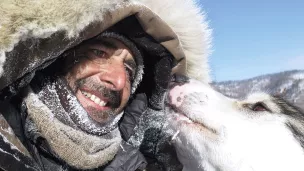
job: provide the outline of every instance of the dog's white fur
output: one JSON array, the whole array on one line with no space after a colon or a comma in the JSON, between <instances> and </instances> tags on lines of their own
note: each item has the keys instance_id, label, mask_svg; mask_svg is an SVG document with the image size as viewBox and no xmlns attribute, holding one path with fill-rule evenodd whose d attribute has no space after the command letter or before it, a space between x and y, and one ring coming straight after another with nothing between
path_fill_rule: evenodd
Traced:
<instances>
[{"instance_id":1,"label":"dog's white fur","mask_svg":"<svg viewBox=\"0 0 304 171\"><path fill-rule=\"evenodd\" d=\"M47 38L59 31L65 32L66 36L61 39L70 39L77 38L79 34L91 24L95 22L100 22L106 25L112 25L111 21L107 21L105 16L109 16L113 11L122 10L129 6L136 6L135 12L145 15L146 11L142 12L140 9L145 7L149 9L161 18L173 30L180 41L180 46L176 46L183 50L187 60L187 75L205 82L209 82L209 69L207 63L207 57L210 51L211 32L208 26L204 16L199 7L194 0L110 0L80 0L76 1L58 0L53 1L47 0L0 0L0 14L1 18L0 23L0 77L2 72L2 67L5 62L5 53L14 50L15 45L22 41L29 39Z\"/></svg>"},{"instance_id":2,"label":"dog's white fur","mask_svg":"<svg viewBox=\"0 0 304 171\"><path fill-rule=\"evenodd\" d=\"M284 171L288 170L293 171L304 171L304 151L299 142L288 128L287 123L294 124L298 130L303 132L303 120L298 120L289 115L289 113L285 113L272 96L262 93L253 94L245 100L240 101L226 97L215 91L208 85L193 80L183 85L178 85L171 89L169 93L170 103L166 108L169 123L174 130L180 132L173 141L179 159L184 166L184 171ZM263 104L263 107L267 107L267 111L254 111L253 109L256 104ZM291 113L297 112L295 109L284 104Z\"/></svg>"}]
</instances>

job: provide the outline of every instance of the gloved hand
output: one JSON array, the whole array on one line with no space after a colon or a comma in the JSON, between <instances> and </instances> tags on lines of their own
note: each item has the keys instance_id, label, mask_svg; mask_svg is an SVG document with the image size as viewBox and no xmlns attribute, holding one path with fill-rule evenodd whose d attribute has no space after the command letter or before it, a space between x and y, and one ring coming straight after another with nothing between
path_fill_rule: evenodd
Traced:
<instances>
[{"instance_id":1,"label":"gloved hand","mask_svg":"<svg viewBox=\"0 0 304 171\"><path fill-rule=\"evenodd\" d=\"M130 102L125 109L124 115L120 123L120 129L122 136L124 140L128 141L130 137L134 134L134 128L139 125L140 119L141 117L143 120L142 114L146 112L149 109L150 112L157 111L162 111L164 104L164 94L166 93L171 77L172 60L171 56L167 56L160 59L155 65L153 76L153 79L146 79L147 81L141 87L140 93L134 95ZM145 85L149 84L149 89L153 83L153 89L151 93L151 90L145 90ZM150 115L147 112L146 115Z\"/></svg>"},{"instance_id":2,"label":"gloved hand","mask_svg":"<svg viewBox=\"0 0 304 171\"><path fill-rule=\"evenodd\" d=\"M176 154L175 149L170 143L172 135L167 132L168 127L166 127L167 123L164 108L166 97L167 92L170 88L170 85L174 84L183 84L189 80L187 76L179 75L173 74L175 75L170 75L170 79L166 79L167 74L162 76L164 77L159 77L156 82L158 85L158 89L151 95L157 98L154 99L150 99L150 105L147 109L146 115L153 115L146 121L154 123L150 120L156 120L155 125L151 124L151 128L147 130L145 134L145 138L141 146L141 150L145 155L148 162L148 170L163 170L178 171L182 170L183 166L179 161Z\"/></svg>"},{"instance_id":3,"label":"gloved hand","mask_svg":"<svg viewBox=\"0 0 304 171\"><path fill-rule=\"evenodd\" d=\"M148 44L150 46L144 48L158 49L158 51L143 51L145 66L144 77L142 82L136 93L130 101L130 102L125 109L124 115L120 123L120 129L122 136L124 140L128 141L130 137L134 134L134 128L139 125L140 118L144 119L142 116L148 109L152 112L151 110L159 111L163 109L164 101L164 95L168 87L169 83L171 79L171 71L172 67L173 59L172 55L163 47L158 44L146 39L140 39L140 45L144 44ZM147 112L146 115L150 115Z\"/></svg>"},{"instance_id":4,"label":"gloved hand","mask_svg":"<svg viewBox=\"0 0 304 171\"><path fill-rule=\"evenodd\" d=\"M154 161L159 162L159 156L162 157L159 153L161 149L158 147L162 147L160 142L164 137L164 133L162 132L165 121L165 116L163 111L164 107L165 94L172 77L171 73L175 60L171 53L158 42L153 40L152 38L143 31L136 31L135 35L129 35L136 45L141 51L144 58L144 72L143 79L132 99L125 109L124 115L119 126L123 139L133 146L139 148L140 150L145 156L149 164L151 159L153 164ZM162 170L160 167L155 170ZM138 32L142 32L139 35Z\"/></svg>"},{"instance_id":5,"label":"gloved hand","mask_svg":"<svg viewBox=\"0 0 304 171\"><path fill-rule=\"evenodd\" d=\"M189 82L189 78L187 76L176 74L175 74L171 77L170 84L174 83L181 84L183 84Z\"/></svg>"},{"instance_id":6,"label":"gloved hand","mask_svg":"<svg viewBox=\"0 0 304 171\"><path fill-rule=\"evenodd\" d=\"M154 77L155 83L155 87L149 100L149 107L150 107L155 110L162 110L164 106L164 101L165 97L164 96L167 90L172 76L171 77L172 62L172 58L166 57L167 58L162 58L155 66Z\"/></svg>"},{"instance_id":7,"label":"gloved hand","mask_svg":"<svg viewBox=\"0 0 304 171\"><path fill-rule=\"evenodd\" d=\"M139 94L135 95L130 104L126 107L124 115L122 120L120 124L120 128L123 138L131 144L135 146L139 146L140 150L145 156L145 157L148 162L148 170L154 170L167 170L167 167L170 167L172 171L177 170L181 170L182 166L176 157L175 150L168 142L169 135L164 132L163 126L166 122L165 118L165 114L163 110L165 95L170 83L183 83L188 81L187 77L180 75L173 75L173 76L162 74L161 70L156 68L155 72L162 76L155 79L156 88L153 92L149 99L144 93ZM159 65L164 64L169 61L163 60L165 61L160 61Z\"/></svg>"},{"instance_id":8,"label":"gloved hand","mask_svg":"<svg viewBox=\"0 0 304 171\"><path fill-rule=\"evenodd\" d=\"M135 147L140 148L142 153L144 153L145 157L150 156L155 160L155 151L161 131L164 121L163 112L161 112L163 108L164 102L164 95L166 91L171 78L171 58L163 58L156 63L153 73L149 73L149 78L152 74L154 79L148 78L142 85L141 89L138 94L133 95L133 97L130 102L125 109L124 115L119 125L119 126L123 139ZM154 89L151 91L150 86ZM148 143L145 142L152 142Z\"/></svg>"}]
</instances>

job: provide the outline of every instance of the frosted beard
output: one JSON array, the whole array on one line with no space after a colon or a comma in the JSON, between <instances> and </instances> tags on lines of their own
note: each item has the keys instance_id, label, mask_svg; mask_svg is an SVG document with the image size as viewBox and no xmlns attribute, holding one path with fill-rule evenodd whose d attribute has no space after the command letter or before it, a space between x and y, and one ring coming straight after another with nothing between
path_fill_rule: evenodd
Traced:
<instances>
[{"instance_id":1,"label":"frosted beard","mask_svg":"<svg viewBox=\"0 0 304 171\"><path fill-rule=\"evenodd\" d=\"M119 109L118 108L121 102L121 93L119 92L110 90L103 86L96 83L90 78L86 78L78 80L73 84L71 88L67 85L66 80L62 78L58 78L54 86L58 94L58 96L63 107L66 111L70 111L69 116L73 123L77 125L81 129L91 134L101 135L108 132L117 127L118 122L122 116L122 112L119 113ZM95 108L85 104L81 105L77 98L74 94L79 90L79 88L84 86L90 90L97 92L107 99L106 107L108 107L108 110L100 111ZM92 116L98 120L100 122L95 121ZM59 86L63 84L66 86Z\"/></svg>"},{"instance_id":2,"label":"frosted beard","mask_svg":"<svg viewBox=\"0 0 304 171\"><path fill-rule=\"evenodd\" d=\"M24 101L27 107L28 116L26 119L25 132L26 136L36 142L38 136L45 138L51 149L50 153L57 157L62 159L70 165L77 168L86 169L96 168L103 165L113 159L119 148L121 141L121 136L117 126L122 114L114 115L115 109L114 111L102 114L110 116L106 123L99 123L93 120L79 102L73 92L67 85L65 80L61 78L57 78L53 80L43 77L36 77L27 91L28 91Z\"/></svg>"},{"instance_id":3,"label":"frosted beard","mask_svg":"<svg viewBox=\"0 0 304 171\"><path fill-rule=\"evenodd\" d=\"M105 134L118 127L117 126L118 122L122 116L122 112L119 114L115 114L116 110L117 103L121 102L115 100L119 99L118 94L114 94L104 89L100 90L103 88L99 86L99 90L106 93L112 100L109 104L113 107L113 109L97 114L104 117L108 118L106 122L102 123L97 122L90 117L88 113L79 102L77 98L74 94L77 88L86 82L82 80L78 81L77 85L71 89L64 78L58 77L54 80L47 79L43 80L45 86L38 92L39 99L45 103L50 109L58 120L59 120L65 124L75 128L76 129L80 129L90 134L97 135L101 135ZM95 112L92 108L91 112ZM97 88L94 84L95 88Z\"/></svg>"}]
</instances>

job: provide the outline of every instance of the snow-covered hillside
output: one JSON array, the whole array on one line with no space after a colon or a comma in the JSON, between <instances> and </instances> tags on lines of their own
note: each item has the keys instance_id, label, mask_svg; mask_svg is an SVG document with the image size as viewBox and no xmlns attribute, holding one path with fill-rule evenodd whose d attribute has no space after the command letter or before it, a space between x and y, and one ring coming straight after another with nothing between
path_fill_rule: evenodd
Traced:
<instances>
[{"instance_id":1,"label":"snow-covered hillside","mask_svg":"<svg viewBox=\"0 0 304 171\"><path fill-rule=\"evenodd\" d=\"M214 88L229 97L238 98L242 98L246 97L250 93L260 91L266 92L275 95L279 95L304 110L304 70L294 70L292 71L287 71L279 73L265 75L245 80L237 81L227 81L223 82L213 83Z\"/></svg>"}]
</instances>

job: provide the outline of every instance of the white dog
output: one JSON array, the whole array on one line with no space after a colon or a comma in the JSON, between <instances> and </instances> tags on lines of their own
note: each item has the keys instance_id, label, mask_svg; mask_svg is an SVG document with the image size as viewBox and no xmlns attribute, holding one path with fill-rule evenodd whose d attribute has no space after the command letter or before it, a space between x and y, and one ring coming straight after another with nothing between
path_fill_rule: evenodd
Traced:
<instances>
[{"instance_id":1,"label":"white dog","mask_svg":"<svg viewBox=\"0 0 304 171\"><path fill-rule=\"evenodd\" d=\"M176 149L178 157L184 167L183 171L286 171L304 171L304 115L296 108L279 98L262 93L250 95L246 100L240 101L226 97L212 89L209 85L205 85L190 79L188 83L172 85L172 87L168 94L168 102L165 108L171 128L175 130L176 134L172 137L172 141Z\"/></svg>"}]
</instances>

